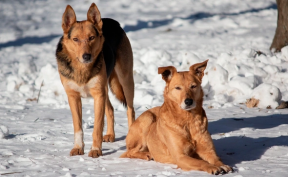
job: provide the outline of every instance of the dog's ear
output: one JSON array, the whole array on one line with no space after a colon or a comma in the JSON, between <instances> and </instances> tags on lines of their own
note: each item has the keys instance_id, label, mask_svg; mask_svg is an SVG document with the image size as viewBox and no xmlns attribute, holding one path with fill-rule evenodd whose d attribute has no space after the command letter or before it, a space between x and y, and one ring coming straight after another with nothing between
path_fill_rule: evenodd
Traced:
<instances>
[{"instance_id":1,"label":"dog's ear","mask_svg":"<svg viewBox=\"0 0 288 177\"><path fill-rule=\"evenodd\" d=\"M95 3L92 3L87 13L87 20L91 22L98 27L99 30L103 29L102 28L103 23L101 19L101 15L100 12L97 7Z\"/></svg>"},{"instance_id":2,"label":"dog's ear","mask_svg":"<svg viewBox=\"0 0 288 177\"><path fill-rule=\"evenodd\" d=\"M63 13L62 20L62 28L64 32L64 33L68 33L68 32L71 27L76 21L76 17L75 13L73 9L70 5L67 5L65 12Z\"/></svg>"},{"instance_id":3,"label":"dog's ear","mask_svg":"<svg viewBox=\"0 0 288 177\"><path fill-rule=\"evenodd\" d=\"M193 64L195 65L190 66L189 71L196 76L201 80L204 75L204 71L206 68L208 62L208 58L207 60L201 63Z\"/></svg>"},{"instance_id":4,"label":"dog's ear","mask_svg":"<svg viewBox=\"0 0 288 177\"><path fill-rule=\"evenodd\" d=\"M172 66L168 66L166 67L159 67L158 70L158 74L161 74L162 75L162 79L166 82L169 82L171 79L173 75L173 74L177 72L176 68Z\"/></svg>"}]
</instances>

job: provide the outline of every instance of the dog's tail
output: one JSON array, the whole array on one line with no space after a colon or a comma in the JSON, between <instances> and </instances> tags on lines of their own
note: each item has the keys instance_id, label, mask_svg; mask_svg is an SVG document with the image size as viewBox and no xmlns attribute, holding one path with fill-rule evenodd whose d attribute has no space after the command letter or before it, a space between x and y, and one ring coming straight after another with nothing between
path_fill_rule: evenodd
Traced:
<instances>
[{"instance_id":1,"label":"dog's tail","mask_svg":"<svg viewBox=\"0 0 288 177\"><path fill-rule=\"evenodd\" d=\"M111 91L122 104L126 107L127 107L127 104L123 89L122 85L120 83L117 75L115 71L116 70L113 70L109 78L109 84Z\"/></svg>"},{"instance_id":2,"label":"dog's tail","mask_svg":"<svg viewBox=\"0 0 288 177\"><path fill-rule=\"evenodd\" d=\"M121 158L128 158L127 153L127 151L123 153L120 157Z\"/></svg>"}]
</instances>

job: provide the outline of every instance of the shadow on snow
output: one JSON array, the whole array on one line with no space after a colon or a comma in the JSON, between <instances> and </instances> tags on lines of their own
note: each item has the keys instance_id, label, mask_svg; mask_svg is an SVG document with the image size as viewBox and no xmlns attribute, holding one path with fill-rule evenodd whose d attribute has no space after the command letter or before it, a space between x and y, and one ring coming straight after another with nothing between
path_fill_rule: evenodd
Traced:
<instances>
[{"instance_id":1,"label":"shadow on snow","mask_svg":"<svg viewBox=\"0 0 288 177\"><path fill-rule=\"evenodd\" d=\"M220 139L213 140L217 153L225 163L229 165L233 165L241 163L243 161L253 161L261 158L262 155L270 148L274 146L288 146L288 136L279 135L278 137L267 137L251 138L245 136L245 129L243 129L243 136L238 136L224 137ZM280 126L284 124L288 124L288 119L287 115L277 114L279 115L262 116L246 118L241 119L229 118L224 118L217 121L211 122L208 123L208 129L211 134L225 133L233 131L240 130L243 128L250 128L249 131L253 131L253 129L268 129Z\"/></svg>"},{"instance_id":2,"label":"shadow on snow","mask_svg":"<svg viewBox=\"0 0 288 177\"><path fill-rule=\"evenodd\" d=\"M14 46L14 47L21 46L25 44L41 44L47 42L49 42L55 38L58 37L60 38L60 35L56 35L54 34L52 35L40 37L30 37L20 38L14 41L10 41L5 43L0 43L0 49L2 48Z\"/></svg>"},{"instance_id":3,"label":"shadow on snow","mask_svg":"<svg viewBox=\"0 0 288 177\"><path fill-rule=\"evenodd\" d=\"M254 8L247 10L242 11L235 13L215 13L215 14L207 12L199 12L191 15L187 17L181 18L179 19L188 20L192 23L197 20L199 20L219 15L220 16L234 16L249 13L256 13L264 10L271 9L277 9L277 7L276 3L273 3L269 5L269 6L261 8ZM3 48L13 46L21 46L25 44L39 44L47 42L49 42L55 38L62 36L60 35L56 35L54 34L52 35L40 37L27 37L18 39L14 41L10 41L5 43L0 43L0 49ZM145 21L139 20L137 24L138 25L127 25L123 28L126 32L135 31L145 28L154 28L166 25L172 22L173 22L174 19L165 19L163 20ZM149 23L153 23L150 26Z\"/></svg>"},{"instance_id":4,"label":"shadow on snow","mask_svg":"<svg viewBox=\"0 0 288 177\"><path fill-rule=\"evenodd\" d=\"M269 6L260 8L254 8L247 10L242 11L235 13L215 13L215 14L207 12L198 12L187 17L182 18L178 18L184 20L188 20L191 22L189 23L193 23L197 20L200 20L206 18L208 18L219 15L220 16L233 16L240 15L248 13L256 13L264 10L273 9L277 9L277 7L276 3L271 3ZM172 23L175 18L174 19L154 20L150 21L146 21L138 20L137 24L135 25L126 25L124 26L124 30L125 32L136 31L145 28L154 28L166 25ZM148 25L151 24L153 25Z\"/></svg>"}]
</instances>

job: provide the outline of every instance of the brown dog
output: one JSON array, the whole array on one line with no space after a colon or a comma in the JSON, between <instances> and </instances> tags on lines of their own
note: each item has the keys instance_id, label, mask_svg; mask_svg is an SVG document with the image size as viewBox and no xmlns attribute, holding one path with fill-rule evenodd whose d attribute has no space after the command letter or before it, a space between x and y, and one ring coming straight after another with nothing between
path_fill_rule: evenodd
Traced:
<instances>
[{"instance_id":1,"label":"brown dog","mask_svg":"<svg viewBox=\"0 0 288 177\"><path fill-rule=\"evenodd\" d=\"M141 115L136 120L132 125L126 138L126 143L127 151L120 157L137 158L149 160L153 159L159 162L176 164L184 170L198 170L205 171L212 174L226 173L233 170L232 168L222 163L216 154L212 140L207 128L207 118L204 109L202 108L203 96L203 92L201 86L201 82L208 60L204 62L192 65L188 71L184 72L177 72L176 68L172 66L158 68L158 72L166 82L166 86L164 92L164 104L160 107L156 107L146 111Z\"/></svg>"},{"instance_id":2,"label":"brown dog","mask_svg":"<svg viewBox=\"0 0 288 177\"><path fill-rule=\"evenodd\" d=\"M81 21L76 21L76 16L74 11L71 6L67 6L62 18L62 27L64 33L57 46L56 55L60 77L68 98L69 103L72 114L74 129L74 147L70 153L71 156L84 154L84 148L82 124L82 110L81 97L93 96L94 100L94 111L95 117L93 135L93 144L89 156L94 158L102 155L102 141L111 142L115 141L114 124L114 111L108 97L108 82L111 90L115 95L123 104L128 106L127 114L129 127L134 121L135 115L133 105L134 91L133 68L133 56L130 43L124 31L116 20L108 19L102 19L97 6L93 3L90 7L87 13L87 20ZM104 124L104 110L107 117L107 134L103 137L102 133Z\"/></svg>"}]
</instances>

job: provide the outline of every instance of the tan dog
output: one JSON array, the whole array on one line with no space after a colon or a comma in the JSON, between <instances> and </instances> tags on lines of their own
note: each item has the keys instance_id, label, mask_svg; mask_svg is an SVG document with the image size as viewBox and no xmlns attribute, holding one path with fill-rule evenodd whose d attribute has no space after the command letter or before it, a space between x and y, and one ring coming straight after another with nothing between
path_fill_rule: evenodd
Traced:
<instances>
[{"instance_id":1,"label":"tan dog","mask_svg":"<svg viewBox=\"0 0 288 177\"><path fill-rule=\"evenodd\" d=\"M128 106L127 114L129 127L133 122L135 117L133 105L134 91L133 68L133 56L130 43L124 31L116 20L102 18L97 7L93 2L87 13L87 20L81 21L76 21L76 16L74 11L71 6L67 6L62 18L62 27L64 33L58 44L56 52L57 63L61 81L67 94L70 107L72 114L74 129L74 147L70 153L71 156L84 154L84 148L82 124L82 110L81 97L93 96L94 100L94 111L95 117L93 135L93 142L91 150L88 155L91 157L97 157L102 155L102 141L111 142L115 141L114 124L114 111L108 97L108 82L111 90L115 95L123 104ZM104 124L104 111L107 117L107 134L103 137L102 133Z\"/></svg>"},{"instance_id":2,"label":"tan dog","mask_svg":"<svg viewBox=\"0 0 288 177\"><path fill-rule=\"evenodd\" d=\"M164 104L160 107L156 107L146 111L141 115L136 120L132 125L126 138L126 143L127 151L120 157L137 158L149 160L153 159L159 162L176 164L184 170L199 170L214 174L226 173L233 170L232 168L222 163L216 154L211 137L207 129L208 123L204 109L202 108L203 96L203 92L201 86L201 82L208 60L204 62L192 65L188 71L182 72L177 72L176 68L172 66L158 68L158 72L166 82L166 86L164 92Z\"/></svg>"}]
</instances>

